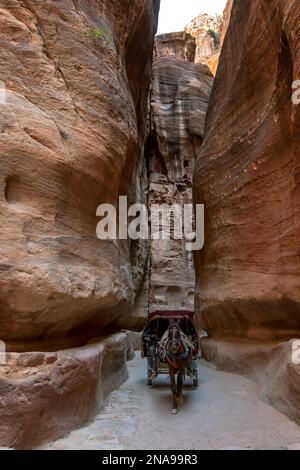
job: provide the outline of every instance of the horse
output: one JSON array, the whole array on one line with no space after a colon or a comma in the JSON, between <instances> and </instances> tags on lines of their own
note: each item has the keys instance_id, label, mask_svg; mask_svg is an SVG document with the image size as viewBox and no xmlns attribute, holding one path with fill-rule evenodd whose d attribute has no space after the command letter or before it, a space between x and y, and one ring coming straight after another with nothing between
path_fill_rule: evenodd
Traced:
<instances>
[{"instance_id":1,"label":"horse","mask_svg":"<svg viewBox=\"0 0 300 470\"><path fill-rule=\"evenodd\" d=\"M182 395L183 385L183 379L186 370L190 370L192 362L192 352L193 346L189 339L182 331L178 323L171 319L169 325L168 329L163 336L159 349L159 356L163 361L168 363L169 369L169 373L171 380L171 389L173 396L173 404L172 413L177 415L178 409L178 404L183 404L184 400ZM177 379L177 385L176 382L176 374L178 374Z\"/></svg>"}]
</instances>

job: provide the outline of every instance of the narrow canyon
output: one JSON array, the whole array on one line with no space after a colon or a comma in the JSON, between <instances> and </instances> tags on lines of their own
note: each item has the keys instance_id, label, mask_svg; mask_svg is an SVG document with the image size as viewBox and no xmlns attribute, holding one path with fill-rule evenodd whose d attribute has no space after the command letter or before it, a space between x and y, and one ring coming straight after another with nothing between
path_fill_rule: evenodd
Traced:
<instances>
[{"instance_id":1,"label":"narrow canyon","mask_svg":"<svg viewBox=\"0 0 300 470\"><path fill-rule=\"evenodd\" d=\"M143 448L300 448L300 106L292 100L294 85L300 78L300 6L298 0L228 0L223 16L198 15L181 31L156 35L161 0L0 0L0 79L6 99L0 102L0 216L1 220L0 303L0 341L6 351L0 363L0 447L18 449L51 448L136 449ZM193 311L201 346L198 391L187 389L188 403L176 417L169 415L167 383L147 388L146 362L139 358L141 335L150 311ZM127 197L128 205L204 205L205 240L203 250L187 251L183 239L129 239L125 237L101 240L97 237L98 207L103 204L116 207L116 229L120 229L120 198ZM156 428L168 431L174 419L186 424L187 434L183 441L176 436L165 443L157 441ZM144 431L140 413L144 409L152 434Z\"/></svg>"}]
</instances>

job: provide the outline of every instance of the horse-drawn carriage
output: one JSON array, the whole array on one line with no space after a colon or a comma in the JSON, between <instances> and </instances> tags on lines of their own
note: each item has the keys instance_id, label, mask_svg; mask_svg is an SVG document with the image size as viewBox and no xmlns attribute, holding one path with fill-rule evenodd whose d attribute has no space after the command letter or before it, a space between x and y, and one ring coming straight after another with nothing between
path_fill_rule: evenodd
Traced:
<instances>
[{"instance_id":1,"label":"horse-drawn carriage","mask_svg":"<svg viewBox=\"0 0 300 470\"><path fill-rule=\"evenodd\" d=\"M193 322L194 312L177 310L168 310L164 311L155 311L150 313L147 324L143 332L142 339L142 357L147 357L147 373L148 385L151 386L154 379L160 374L170 374L170 361L167 355L161 353L166 336L171 323L175 324L182 337L185 348L188 350L191 360L186 362L184 373L185 376L189 376L194 386L198 387L198 375L197 360L199 352L199 338Z\"/></svg>"}]
</instances>

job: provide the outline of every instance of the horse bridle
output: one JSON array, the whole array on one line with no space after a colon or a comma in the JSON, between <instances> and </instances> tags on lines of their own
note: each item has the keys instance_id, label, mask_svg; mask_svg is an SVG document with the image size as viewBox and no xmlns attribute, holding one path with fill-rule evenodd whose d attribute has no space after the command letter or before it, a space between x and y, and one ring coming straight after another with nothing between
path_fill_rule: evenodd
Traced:
<instances>
[{"instance_id":1,"label":"horse bridle","mask_svg":"<svg viewBox=\"0 0 300 470\"><path fill-rule=\"evenodd\" d=\"M169 356L170 355L175 356L179 356L187 352L188 350L187 346L182 336L180 328L179 328L175 326L172 327L173 331L173 335L172 339L168 339L165 349L165 352L168 363L174 368L176 368L176 363L175 365ZM185 350L177 353L175 353L172 351L170 351L172 343L173 343L176 342L176 345L181 344L183 345L184 349ZM173 337L175 336L175 331L179 332L179 337L177 338Z\"/></svg>"}]
</instances>

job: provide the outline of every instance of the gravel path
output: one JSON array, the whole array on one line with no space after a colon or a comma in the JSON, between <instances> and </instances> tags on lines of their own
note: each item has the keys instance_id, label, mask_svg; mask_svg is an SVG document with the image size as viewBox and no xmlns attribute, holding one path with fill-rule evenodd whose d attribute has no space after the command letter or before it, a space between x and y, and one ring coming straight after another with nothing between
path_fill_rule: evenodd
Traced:
<instances>
[{"instance_id":1,"label":"gravel path","mask_svg":"<svg viewBox=\"0 0 300 470\"><path fill-rule=\"evenodd\" d=\"M210 365L203 361L199 363L200 384L197 390L188 385L184 388L185 403L176 415L171 415L171 396L168 377L162 375L150 389L146 385L146 363L137 355L136 359L128 363L130 378L121 388L112 394L107 405L91 424L73 432L66 437L43 447L45 449L99 449L112 450L151 449L155 450L236 449L300 449L300 428L285 416L260 400L257 384L239 376L217 371Z\"/></svg>"}]
</instances>

